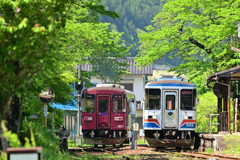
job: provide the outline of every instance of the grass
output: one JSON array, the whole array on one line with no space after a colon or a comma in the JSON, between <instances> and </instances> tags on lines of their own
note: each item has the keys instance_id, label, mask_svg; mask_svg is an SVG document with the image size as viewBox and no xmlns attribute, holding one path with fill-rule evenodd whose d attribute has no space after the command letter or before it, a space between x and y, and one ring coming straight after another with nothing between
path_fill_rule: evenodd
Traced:
<instances>
[{"instance_id":1,"label":"grass","mask_svg":"<svg viewBox=\"0 0 240 160\"><path fill-rule=\"evenodd\" d=\"M75 145L75 142L72 140L68 140L68 146L69 148L80 147L87 147L87 146L91 147L95 145L89 145L84 142L84 140L82 140L82 145L80 146ZM145 140L146 139L142 138L138 140L137 139L137 144L146 144L145 141ZM109 146L113 146L111 145L106 145ZM132 145L132 143L129 144Z\"/></svg>"},{"instance_id":2,"label":"grass","mask_svg":"<svg viewBox=\"0 0 240 160\"><path fill-rule=\"evenodd\" d=\"M232 134L234 135L226 135L225 134L224 139L226 146L224 151L222 151L222 153L227 154L233 154L239 156L240 156L240 134L236 135Z\"/></svg>"},{"instance_id":3,"label":"grass","mask_svg":"<svg viewBox=\"0 0 240 160\"><path fill-rule=\"evenodd\" d=\"M223 136L225 143L225 149L222 151L217 153L219 153L233 155L237 155L235 156L240 157L240 134L235 134L237 135L233 134L232 135L230 134L225 134L227 135L223 135ZM209 148L205 153L213 153L213 148Z\"/></svg>"},{"instance_id":4,"label":"grass","mask_svg":"<svg viewBox=\"0 0 240 160\"><path fill-rule=\"evenodd\" d=\"M207 148L209 149L205 152L209 153L213 153L213 148Z\"/></svg>"}]
</instances>

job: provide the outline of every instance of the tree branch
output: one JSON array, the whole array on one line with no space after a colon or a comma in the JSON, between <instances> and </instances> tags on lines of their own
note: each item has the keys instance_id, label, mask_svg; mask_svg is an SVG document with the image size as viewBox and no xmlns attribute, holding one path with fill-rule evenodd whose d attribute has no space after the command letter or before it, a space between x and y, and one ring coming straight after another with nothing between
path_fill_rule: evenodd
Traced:
<instances>
[{"instance_id":1,"label":"tree branch","mask_svg":"<svg viewBox=\"0 0 240 160\"><path fill-rule=\"evenodd\" d=\"M190 37L189 36L189 41L193 44L204 50L209 54L212 53L211 49L206 49L204 45L195 40L194 38Z\"/></svg>"}]
</instances>

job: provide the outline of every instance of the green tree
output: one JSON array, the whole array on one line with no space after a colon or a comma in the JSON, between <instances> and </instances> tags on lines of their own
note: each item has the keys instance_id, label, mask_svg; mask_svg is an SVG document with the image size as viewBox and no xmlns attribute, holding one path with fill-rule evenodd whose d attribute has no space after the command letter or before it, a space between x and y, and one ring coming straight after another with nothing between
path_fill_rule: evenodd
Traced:
<instances>
[{"instance_id":1,"label":"green tree","mask_svg":"<svg viewBox=\"0 0 240 160\"><path fill-rule=\"evenodd\" d=\"M62 0L63 1L47 0L34 1L20 0L14 1L4 0L0 2L0 54L1 52L0 61L0 75L1 79L0 86L0 120L8 119L8 126L14 133L19 133L18 128L23 107L23 102L26 98L27 95L29 99L24 105L30 104L31 100L37 103L38 93L47 86L51 86L54 91L58 93L55 101L66 104L68 100L73 98L70 96L71 88L68 83L76 79L73 73L73 61L68 61L72 58L71 54L59 53L60 44L56 43L56 39L59 35L59 30L66 25L66 21L70 18L68 12L74 4L76 4L87 10L92 14L103 14L115 18L120 17L114 12L105 10L105 6L99 5L100 0L86 1ZM0 146L0 150L5 150L6 145L3 141ZM2 130L0 127L0 134L2 134Z\"/></svg>"},{"instance_id":2,"label":"green tree","mask_svg":"<svg viewBox=\"0 0 240 160\"><path fill-rule=\"evenodd\" d=\"M136 45L130 49L131 56L134 57L138 54L137 47L139 46L138 42L139 42L138 36L139 32L141 32L145 31L144 27L151 24L151 21L156 14L160 12L165 2L160 0L148 1L150 0L113 0L115 1L109 0L103 0L100 2L110 10L116 11L120 15L120 19L113 19L107 16L101 16L100 18L101 22L108 22L117 26L117 31L125 33L122 35L122 39L125 40L125 45L127 46ZM115 29L110 27L111 30Z\"/></svg>"},{"instance_id":3,"label":"green tree","mask_svg":"<svg viewBox=\"0 0 240 160\"><path fill-rule=\"evenodd\" d=\"M236 54L230 50L230 36L237 33L237 25L239 21L238 12L239 14L239 0L233 1L215 0L217 1L206 1L202 0L198 1L180 0L169 0L164 6L163 10L153 19L154 24L146 27L148 32L139 35L141 45L137 61L138 61L140 65L145 65L150 64L167 55L174 53L173 57L179 56L184 59L184 62L171 70L180 75L187 74L190 81L195 82L198 88L199 93L203 93L207 90L205 85L202 85L208 76L215 72L224 70L236 66Z\"/></svg>"},{"instance_id":4,"label":"green tree","mask_svg":"<svg viewBox=\"0 0 240 160\"><path fill-rule=\"evenodd\" d=\"M59 43L62 47L57 51L61 54L68 55L72 55L67 57L71 58L71 62L76 65L79 64L92 64L91 72L87 73L83 76L83 81L88 81L90 76L96 76L100 79L104 81L108 79L113 83L120 80L122 76L122 74L126 72L127 62L118 62L117 59L126 59L127 52L129 49L129 47L123 47L123 41L121 41L121 34L119 33L110 31L108 27L110 23L102 23L98 22L98 15L90 12L86 9L82 9L78 6L74 6L71 10L72 19L67 21L66 27L60 32L59 37L56 41L56 43Z\"/></svg>"}]
</instances>

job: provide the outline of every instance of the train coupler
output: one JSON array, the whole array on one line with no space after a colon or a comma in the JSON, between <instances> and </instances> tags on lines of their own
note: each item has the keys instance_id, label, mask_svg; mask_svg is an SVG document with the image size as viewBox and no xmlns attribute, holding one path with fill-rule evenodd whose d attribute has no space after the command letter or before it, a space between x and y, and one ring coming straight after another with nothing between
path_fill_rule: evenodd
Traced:
<instances>
[{"instance_id":1,"label":"train coupler","mask_svg":"<svg viewBox=\"0 0 240 160\"><path fill-rule=\"evenodd\" d=\"M94 131L91 131L91 138L93 138L95 134Z\"/></svg>"},{"instance_id":2,"label":"train coupler","mask_svg":"<svg viewBox=\"0 0 240 160\"><path fill-rule=\"evenodd\" d=\"M157 130L156 133L153 134L156 139L158 139L160 136L160 132L159 134Z\"/></svg>"}]
</instances>

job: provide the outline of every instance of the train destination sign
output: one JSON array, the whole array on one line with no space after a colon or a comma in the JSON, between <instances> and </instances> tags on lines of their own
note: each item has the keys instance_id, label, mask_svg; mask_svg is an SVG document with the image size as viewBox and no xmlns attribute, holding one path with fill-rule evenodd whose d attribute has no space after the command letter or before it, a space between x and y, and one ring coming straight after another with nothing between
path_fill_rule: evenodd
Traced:
<instances>
[{"instance_id":1,"label":"train destination sign","mask_svg":"<svg viewBox=\"0 0 240 160\"><path fill-rule=\"evenodd\" d=\"M40 100L44 103L49 103L53 101L55 97L55 93L54 92L51 88L47 87L46 91L43 91L42 89L42 91L39 95Z\"/></svg>"}]
</instances>

